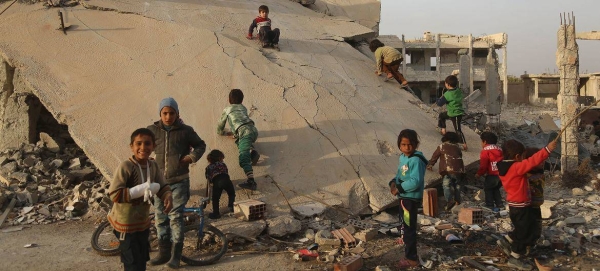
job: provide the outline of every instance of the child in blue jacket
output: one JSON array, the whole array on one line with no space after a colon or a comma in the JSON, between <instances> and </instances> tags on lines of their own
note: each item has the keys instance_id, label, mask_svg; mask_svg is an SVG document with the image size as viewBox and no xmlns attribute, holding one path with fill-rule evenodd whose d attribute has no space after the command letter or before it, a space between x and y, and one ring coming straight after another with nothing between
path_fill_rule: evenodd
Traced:
<instances>
[{"instance_id":1,"label":"child in blue jacket","mask_svg":"<svg viewBox=\"0 0 600 271\"><path fill-rule=\"evenodd\" d=\"M415 130L405 129L400 132L397 143L401 152L398 169L396 176L389 184L391 193L400 199L400 210L399 214L402 225L403 238L402 240L405 245L405 258L400 261L398 265L399 269L405 269L415 267L419 265L419 261L417 253L417 212L422 200L424 187L424 177L426 168L428 161L421 152L416 150L419 145L419 137Z\"/></svg>"}]
</instances>

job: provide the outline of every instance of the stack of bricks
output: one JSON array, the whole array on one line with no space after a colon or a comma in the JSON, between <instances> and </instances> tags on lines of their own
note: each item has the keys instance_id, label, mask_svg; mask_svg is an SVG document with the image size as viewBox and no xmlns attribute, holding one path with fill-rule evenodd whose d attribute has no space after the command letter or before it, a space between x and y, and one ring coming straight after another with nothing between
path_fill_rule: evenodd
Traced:
<instances>
[{"instance_id":1,"label":"stack of bricks","mask_svg":"<svg viewBox=\"0 0 600 271\"><path fill-rule=\"evenodd\" d=\"M239 201L234 202L234 208L235 206L234 214L239 215L243 215L244 220L253 220L262 219L266 217L266 204L260 201L252 199L247 200Z\"/></svg>"},{"instance_id":2,"label":"stack of bricks","mask_svg":"<svg viewBox=\"0 0 600 271\"><path fill-rule=\"evenodd\" d=\"M352 248L356 246L357 244L356 240L348 230L344 228L340 228L342 229L332 231L332 235L333 234L335 238L340 239L344 245L348 248Z\"/></svg>"},{"instance_id":3,"label":"stack of bricks","mask_svg":"<svg viewBox=\"0 0 600 271\"><path fill-rule=\"evenodd\" d=\"M458 222L470 225L475 224L482 224L484 221L483 211L482 209L474 208L462 208L459 213Z\"/></svg>"}]
</instances>

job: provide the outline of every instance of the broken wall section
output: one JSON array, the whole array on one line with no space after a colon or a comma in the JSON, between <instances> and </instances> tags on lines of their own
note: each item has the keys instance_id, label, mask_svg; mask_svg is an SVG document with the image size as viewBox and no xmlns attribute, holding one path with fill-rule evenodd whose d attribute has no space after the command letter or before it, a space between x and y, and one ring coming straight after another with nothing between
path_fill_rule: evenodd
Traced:
<instances>
[{"instance_id":1,"label":"broken wall section","mask_svg":"<svg viewBox=\"0 0 600 271\"><path fill-rule=\"evenodd\" d=\"M304 0L296 2L314 2L306 6L313 10L331 16L346 17L364 26L373 30L374 32L379 33L380 14L381 8L381 2L376 0L313 0L309 1Z\"/></svg>"}]
</instances>

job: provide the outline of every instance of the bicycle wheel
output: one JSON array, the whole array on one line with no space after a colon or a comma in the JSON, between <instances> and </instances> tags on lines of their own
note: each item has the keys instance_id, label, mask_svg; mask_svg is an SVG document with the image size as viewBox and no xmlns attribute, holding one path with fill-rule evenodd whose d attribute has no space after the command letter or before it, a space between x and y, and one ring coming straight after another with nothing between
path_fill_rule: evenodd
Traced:
<instances>
[{"instance_id":1,"label":"bicycle wheel","mask_svg":"<svg viewBox=\"0 0 600 271\"><path fill-rule=\"evenodd\" d=\"M94 231L91 240L91 244L94 251L99 254L105 256L112 256L120 254L120 249L119 247L120 243L118 239L113 232L113 228L108 221L103 221Z\"/></svg>"},{"instance_id":2,"label":"bicycle wheel","mask_svg":"<svg viewBox=\"0 0 600 271\"><path fill-rule=\"evenodd\" d=\"M204 225L203 235L200 240L197 231L198 225L185 226L184 241L184 245L182 255L182 261L189 265L194 266L209 265L219 260L227 251L228 242L224 234L219 230L213 226L209 225Z\"/></svg>"}]
</instances>

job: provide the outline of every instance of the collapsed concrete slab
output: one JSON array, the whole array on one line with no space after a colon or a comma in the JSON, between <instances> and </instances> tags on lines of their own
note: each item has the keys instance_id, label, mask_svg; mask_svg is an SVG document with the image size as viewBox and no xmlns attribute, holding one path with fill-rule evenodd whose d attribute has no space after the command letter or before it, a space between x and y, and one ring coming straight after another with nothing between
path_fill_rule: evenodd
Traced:
<instances>
[{"instance_id":1,"label":"collapsed concrete slab","mask_svg":"<svg viewBox=\"0 0 600 271\"><path fill-rule=\"evenodd\" d=\"M0 17L0 50L3 58L21 77L24 84L59 122L68 126L74 140L106 177L110 178L118 163L130 155L128 136L134 129L147 126L158 118L157 105L161 98L171 96L178 100L182 119L193 126L210 148L223 150L234 184L243 180L244 174L237 166L237 150L232 139L215 135L216 122L227 102L227 94L231 88L241 88L245 93L244 105L249 108L260 134L256 147L261 153L261 160L255 168L259 189L252 197L261 197L269 206L269 214L288 211L286 201L271 180L281 184L291 205L306 202L307 198L317 201L339 201L349 213L357 214L369 207L378 211L397 203L386 185L396 172L399 151L381 153L381 146L395 146L399 131L408 128L416 130L421 138L420 149L429 157L439 144L440 136L435 129L435 120L409 102L417 98L372 74L374 62L348 44L326 37L354 37L374 33L362 25L317 13L291 1L268 1L274 25L282 29L281 52L261 50L255 42L243 38L248 26L257 13L257 4L245 1L225 6L216 1L182 2L124 2L92 0L85 2L86 8L80 6L68 9L66 18L71 27L66 36L54 27L57 23L55 11L16 3ZM206 186L202 172L207 163L202 159L192 169L192 189ZM467 164L477 160L479 150L474 148L463 154ZM467 130L466 135L468 142L478 142L477 134ZM432 181L440 177L429 172L425 178Z\"/></svg>"}]
</instances>

